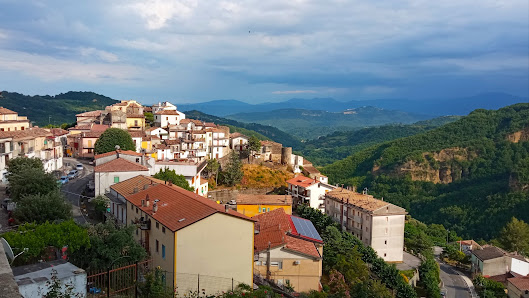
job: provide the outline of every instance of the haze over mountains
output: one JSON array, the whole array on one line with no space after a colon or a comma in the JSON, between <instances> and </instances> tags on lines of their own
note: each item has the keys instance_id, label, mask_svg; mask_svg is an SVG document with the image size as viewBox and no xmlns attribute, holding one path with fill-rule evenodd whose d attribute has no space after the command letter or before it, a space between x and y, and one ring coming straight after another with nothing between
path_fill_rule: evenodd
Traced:
<instances>
[{"instance_id":1,"label":"haze over mountains","mask_svg":"<svg viewBox=\"0 0 529 298\"><path fill-rule=\"evenodd\" d=\"M398 110L406 112L433 116L456 115L465 115L476 109L497 109L509 105L522 102L527 102L529 99L505 93L491 92L468 97L445 99L413 100L405 99L388 99L339 101L331 98L314 98L310 99L296 98L281 102L271 102L256 104L251 104L236 100L215 100L201 103L183 104L176 103L181 111L192 110L202 111L217 116L224 116L241 113L260 112L265 112L282 109L296 109L319 110L331 112L340 112L349 109L357 108L365 106L371 106L391 110Z\"/></svg>"}]
</instances>

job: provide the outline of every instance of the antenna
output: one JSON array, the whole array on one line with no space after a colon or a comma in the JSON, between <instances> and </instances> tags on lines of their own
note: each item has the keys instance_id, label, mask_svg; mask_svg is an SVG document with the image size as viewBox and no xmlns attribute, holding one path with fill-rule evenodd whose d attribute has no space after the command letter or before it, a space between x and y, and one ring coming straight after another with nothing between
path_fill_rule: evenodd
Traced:
<instances>
[{"instance_id":1,"label":"antenna","mask_svg":"<svg viewBox=\"0 0 529 298\"><path fill-rule=\"evenodd\" d=\"M2 237L1 239L0 237L0 242L1 242L4 248L7 258L11 260L10 265L12 264L17 257L26 252L30 249L26 248L23 248L22 252L18 253L20 254L14 255L14 254L11 247L7 241Z\"/></svg>"}]
</instances>

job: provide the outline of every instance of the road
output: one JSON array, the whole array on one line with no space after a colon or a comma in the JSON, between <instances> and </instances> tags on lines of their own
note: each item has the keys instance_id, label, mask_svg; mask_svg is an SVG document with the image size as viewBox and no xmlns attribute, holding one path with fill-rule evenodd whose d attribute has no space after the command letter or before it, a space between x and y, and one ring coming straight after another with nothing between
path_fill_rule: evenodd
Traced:
<instances>
[{"instance_id":1,"label":"road","mask_svg":"<svg viewBox=\"0 0 529 298\"><path fill-rule=\"evenodd\" d=\"M62 187L62 191L66 198L72 205L72 209L75 221L80 224L84 224L89 222L85 216L82 213L80 209L80 195L83 191L91 178L93 173L93 166L88 164L88 161L83 160L79 160L72 158L63 158L64 169L68 172L75 167L78 163L82 163L84 168L81 172L79 177L72 180L67 183ZM66 166L68 162L69 166Z\"/></svg>"},{"instance_id":2,"label":"road","mask_svg":"<svg viewBox=\"0 0 529 298\"><path fill-rule=\"evenodd\" d=\"M434 247L434 251L436 256L436 260L440 266L440 277L444 285L442 289L446 293L446 297L453 298L451 297L460 298L470 298L477 297L474 292L472 284L469 278L459 273L451 266L441 262L439 256L443 249L439 247Z\"/></svg>"}]
</instances>

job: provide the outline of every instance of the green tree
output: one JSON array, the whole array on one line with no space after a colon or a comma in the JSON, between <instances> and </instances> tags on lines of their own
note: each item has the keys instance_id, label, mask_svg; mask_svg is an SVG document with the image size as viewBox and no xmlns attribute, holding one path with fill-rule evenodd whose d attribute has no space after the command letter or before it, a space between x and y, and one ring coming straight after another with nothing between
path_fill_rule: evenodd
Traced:
<instances>
[{"instance_id":1,"label":"green tree","mask_svg":"<svg viewBox=\"0 0 529 298\"><path fill-rule=\"evenodd\" d=\"M194 191L195 189L189 185L188 181L185 178L185 176L178 174L176 174L175 170L171 170L167 168L162 169L164 170L160 169L161 170L152 177L165 181L170 182L176 185L189 191L195 192Z\"/></svg>"},{"instance_id":2,"label":"green tree","mask_svg":"<svg viewBox=\"0 0 529 298\"><path fill-rule=\"evenodd\" d=\"M145 280L139 284L138 288L140 293L139 297L144 298L170 298L174 297L173 293L170 290L165 284L163 278L163 274L162 269L156 268L152 271L151 271L145 275Z\"/></svg>"},{"instance_id":3,"label":"green tree","mask_svg":"<svg viewBox=\"0 0 529 298\"><path fill-rule=\"evenodd\" d=\"M507 296L504 285L502 283L491 280L480 275L477 275L473 281L474 286L475 284L477 294L481 297L486 298L506 298Z\"/></svg>"},{"instance_id":4,"label":"green tree","mask_svg":"<svg viewBox=\"0 0 529 298\"><path fill-rule=\"evenodd\" d=\"M252 155L252 156L261 149L261 141L255 136L250 136L248 143L248 150L250 151L250 155Z\"/></svg>"},{"instance_id":5,"label":"green tree","mask_svg":"<svg viewBox=\"0 0 529 298\"><path fill-rule=\"evenodd\" d=\"M22 252L27 247L27 252L22 254L16 259L15 264L20 265L33 261L34 262L42 258L47 248L51 246L59 249L65 246L68 246L68 253L74 253L84 247L89 247L90 243L87 230L79 226L72 219L58 223L53 223L47 222L42 224L30 223L23 224L18 227L16 231L7 232L2 235L12 247L15 254Z\"/></svg>"},{"instance_id":6,"label":"green tree","mask_svg":"<svg viewBox=\"0 0 529 298\"><path fill-rule=\"evenodd\" d=\"M27 166L21 166L16 168L15 166L16 172L9 172L8 176L9 186L11 194L11 198L15 201L19 201L22 197L30 195L44 195L58 190L58 187L56 179L52 174L45 173L41 168L34 168Z\"/></svg>"},{"instance_id":7,"label":"green tree","mask_svg":"<svg viewBox=\"0 0 529 298\"><path fill-rule=\"evenodd\" d=\"M147 112L144 113L146 124L150 125L148 126L153 126L154 121L154 117L153 113Z\"/></svg>"},{"instance_id":8,"label":"green tree","mask_svg":"<svg viewBox=\"0 0 529 298\"><path fill-rule=\"evenodd\" d=\"M104 215L106 212L109 205L110 207L110 201L107 197L100 195L96 197L90 202L93 204L95 211L96 215L101 219L104 219Z\"/></svg>"},{"instance_id":9,"label":"green tree","mask_svg":"<svg viewBox=\"0 0 529 298\"><path fill-rule=\"evenodd\" d=\"M517 218L513 217L509 223L502 229L501 235L499 240L502 246L507 250L513 252L518 252L528 256L529 252L529 225L522 220L518 220Z\"/></svg>"},{"instance_id":10,"label":"green tree","mask_svg":"<svg viewBox=\"0 0 529 298\"><path fill-rule=\"evenodd\" d=\"M423 287L427 293L427 297L433 297L431 298L441 297L440 292L439 284L440 280L439 276L440 272L439 266L435 260L431 255L424 261L423 261L419 267L419 271L420 283Z\"/></svg>"},{"instance_id":11,"label":"green tree","mask_svg":"<svg viewBox=\"0 0 529 298\"><path fill-rule=\"evenodd\" d=\"M215 175L215 188L218 181L218 180L220 165L216 158L212 158L214 159L209 159L207 160L207 164L205 169L207 174L209 178L210 177L213 175Z\"/></svg>"},{"instance_id":12,"label":"green tree","mask_svg":"<svg viewBox=\"0 0 529 298\"><path fill-rule=\"evenodd\" d=\"M43 171L44 171L42 162L39 158L18 157L8 161L7 168L9 174L19 174L26 171L29 168L39 169Z\"/></svg>"},{"instance_id":13,"label":"green tree","mask_svg":"<svg viewBox=\"0 0 529 298\"><path fill-rule=\"evenodd\" d=\"M90 243L90 247L84 247L73 254L71 258L72 262L83 269L95 270L106 269L108 265L113 262L117 266L132 262L142 261L146 256L146 251L133 239L133 233L136 229L136 226L132 225L124 227L118 226L111 222L88 226L87 231L89 235ZM127 258L116 259L123 256L130 256Z\"/></svg>"},{"instance_id":14,"label":"green tree","mask_svg":"<svg viewBox=\"0 0 529 298\"><path fill-rule=\"evenodd\" d=\"M46 284L48 288L48 292L42 297L47 298L65 298L84 297L80 293L76 294L74 291L75 287L72 283L68 283L63 285L61 281L57 275L57 271L53 268L50 280L47 281Z\"/></svg>"},{"instance_id":15,"label":"green tree","mask_svg":"<svg viewBox=\"0 0 529 298\"><path fill-rule=\"evenodd\" d=\"M72 218L72 208L71 204L65 201L65 199L60 192L58 190L43 194L33 194L24 196L18 200L16 208L13 214L14 218L19 222L33 222L40 223L56 221L67 220Z\"/></svg>"},{"instance_id":16,"label":"green tree","mask_svg":"<svg viewBox=\"0 0 529 298\"><path fill-rule=\"evenodd\" d=\"M116 145L120 145L119 146L121 150L128 150L135 151L136 148L132 139L131 135L125 130L117 128L108 128L101 135L94 145L94 149L96 154L100 154L110 152L116 150Z\"/></svg>"},{"instance_id":17,"label":"green tree","mask_svg":"<svg viewBox=\"0 0 529 298\"><path fill-rule=\"evenodd\" d=\"M240 183L244 174L242 170L242 163L239 158L238 154L233 151L228 155L228 161L226 165L223 169L220 175L221 177L221 183L229 186L233 186Z\"/></svg>"}]
</instances>

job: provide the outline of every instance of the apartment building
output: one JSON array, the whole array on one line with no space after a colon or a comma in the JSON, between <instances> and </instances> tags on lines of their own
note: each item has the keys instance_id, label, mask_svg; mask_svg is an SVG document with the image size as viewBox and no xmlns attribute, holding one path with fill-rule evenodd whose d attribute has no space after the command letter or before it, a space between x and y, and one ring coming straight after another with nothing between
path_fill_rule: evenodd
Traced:
<instances>
[{"instance_id":1,"label":"apartment building","mask_svg":"<svg viewBox=\"0 0 529 298\"><path fill-rule=\"evenodd\" d=\"M187 293L190 288L195 287L198 275L200 275L204 284L211 282L205 287L210 295L231 289L231 279L236 283L253 284L254 220L207 199L173 185L166 184L159 180L144 176L138 176L111 186L108 197L116 203L115 215L121 216L120 222L138 227L134 238L142 244L153 259L154 266L160 266L164 272L167 286L176 289L180 294ZM229 283L220 282L228 279Z\"/></svg>"},{"instance_id":2,"label":"apartment building","mask_svg":"<svg viewBox=\"0 0 529 298\"><path fill-rule=\"evenodd\" d=\"M325 213L330 216L341 225L343 229L348 231L357 237L365 244L370 246L377 252L378 256L389 262L403 262L404 236L405 215L407 214L405 209L384 201L375 198L365 192L361 194L344 188L337 188L326 193L324 197L325 201Z\"/></svg>"},{"instance_id":3,"label":"apartment building","mask_svg":"<svg viewBox=\"0 0 529 298\"><path fill-rule=\"evenodd\" d=\"M13 158L12 151L13 141L12 137L2 136L0 136L0 182L4 183L7 182L6 174L8 172L6 168L9 161L9 160Z\"/></svg>"},{"instance_id":4,"label":"apartment building","mask_svg":"<svg viewBox=\"0 0 529 298\"><path fill-rule=\"evenodd\" d=\"M95 166L94 170L95 190L95 195L102 195L108 192L112 185L139 175L149 175L150 173L148 168L140 164L133 162L121 157L117 157L117 158L102 164Z\"/></svg>"},{"instance_id":5,"label":"apartment building","mask_svg":"<svg viewBox=\"0 0 529 298\"><path fill-rule=\"evenodd\" d=\"M280 285L289 285L293 287L296 292L308 292L312 290L320 291L321 287L320 283L322 272L323 241L313 225L311 221L287 214L284 209L279 208L272 211L260 214L253 217L256 220L259 227L259 233L255 235L256 260L255 265L256 272L263 277L268 277L276 283Z\"/></svg>"},{"instance_id":6,"label":"apartment building","mask_svg":"<svg viewBox=\"0 0 529 298\"><path fill-rule=\"evenodd\" d=\"M325 208L324 200L324 196L327 192L331 191L337 187L324 183L316 179L303 176L304 175L300 175L291 179L287 180L287 194L292 196L294 206L300 204L304 204L308 205L313 208L324 212Z\"/></svg>"},{"instance_id":7,"label":"apartment building","mask_svg":"<svg viewBox=\"0 0 529 298\"><path fill-rule=\"evenodd\" d=\"M23 116L19 116L17 112L8 109L0 106L0 131L15 131L24 130L28 129L31 125L27 117Z\"/></svg>"}]
</instances>

